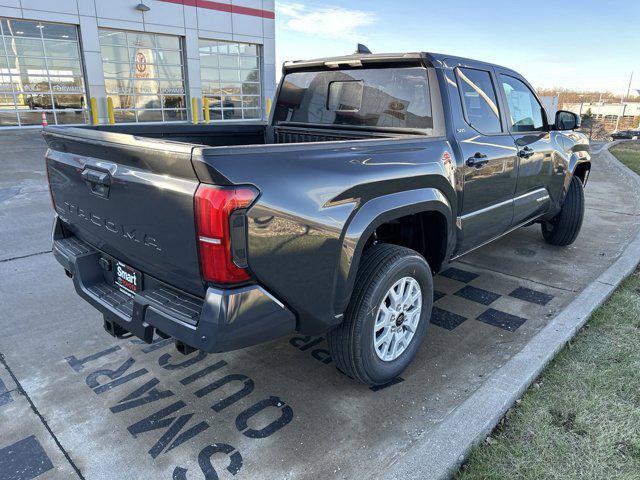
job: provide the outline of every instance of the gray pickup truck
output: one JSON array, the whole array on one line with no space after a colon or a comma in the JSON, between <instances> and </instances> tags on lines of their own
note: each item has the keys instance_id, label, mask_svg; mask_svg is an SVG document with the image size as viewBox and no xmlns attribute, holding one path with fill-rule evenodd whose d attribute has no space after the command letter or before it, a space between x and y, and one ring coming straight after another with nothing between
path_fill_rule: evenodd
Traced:
<instances>
[{"instance_id":1,"label":"gray pickup truck","mask_svg":"<svg viewBox=\"0 0 640 480\"><path fill-rule=\"evenodd\" d=\"M116 336L132 334L150 342L156 336L175 339L179 351L221 352L250 346L296 332L308 335L326 334L332 357L341 371L366 384L383 384L401 373L415 355L426 334L433 303L433 275L453 259L527 224L540 223L543 240L558 247L573 243L580 230L584 211L584 189L591 166L587 137L575 131L580 121L574 113L559 111L551 122L532 88L517 72L491 64L439 54L404 53L400 54L363 54L286 63L269 124L188 125L184 124L129 125L46 128L46 167L56 216L53 234L53 252L72 280L78 294L103 313L105 330Z\"/></svg>"}]
</instances>

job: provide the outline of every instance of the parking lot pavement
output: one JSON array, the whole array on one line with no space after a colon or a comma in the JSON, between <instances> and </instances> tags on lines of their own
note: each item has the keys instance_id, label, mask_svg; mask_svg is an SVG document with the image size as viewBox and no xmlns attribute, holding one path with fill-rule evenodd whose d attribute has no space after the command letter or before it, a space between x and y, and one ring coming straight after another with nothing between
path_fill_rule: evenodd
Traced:
<instances>
[{"instance_id":1,"label":"parking lot pavement","mask_svg":"<svg viewBox=\"0 0 640 480\"><path fill-rule=\"evenodd\" d=\"M382 388L369 389L340 374L331 360L323 337L294 336L240 351L221 354L180 356L168 340L146 345L134 339L115 340L104 332L99 314L76 296L71 283L48 252L51 209L41 168L44 148L36 135L22 134L30 146L23 149L0 135L0 144L14 147L0 185L0 301L0 351L7 368L0 371L0 465L18 466L23 478L68 478L81 475L88 479L139 478L193 479L198 478L363 478L381 476L419 442L423 443L434 429L515 354L584 288L611 264L639 229L640 199L603 157L595 157L592 177L586 191L588 205L582 234L574 245L561 251L543 244L538 226L522 229L461 259L435 278L436 300L429 335L417 358L401 378Z\"/></svg>"},{"instance_id":2,"label":"parking lot pavement","mask_svg":"<svg viewBox=\"0 0 640 480\"><path fill-rule=\"evenodd\" d=\"M50 241L46 233L50 227L51 205L45 178L43 154L47 147L39 133L31 130L0 134L0 242L0 261L20 256L42 252L51 249ZM15 227L20 226L19 236Z\"/></svg>"}]
</instances>

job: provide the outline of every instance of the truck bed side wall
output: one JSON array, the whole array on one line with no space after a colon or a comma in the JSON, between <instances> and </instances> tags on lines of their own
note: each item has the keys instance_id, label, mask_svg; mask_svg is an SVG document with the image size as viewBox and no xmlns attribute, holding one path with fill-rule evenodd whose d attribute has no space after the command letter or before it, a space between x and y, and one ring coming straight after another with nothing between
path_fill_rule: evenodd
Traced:
<instances>
[{"instance_id":1,"label":"truck bed side wall","mask_svg":"<svg viewBox=\"0 0 640 480\"><path fill-rule=\"evenodd\" d=\"M120 133L142 137L162 139L171 141L212 146L260 145L266 143L266 124L229 124L225 125L215 124L177 124L173 123L161 124L142 124L112 125L107 125L80 127L84 130L90 130L108 133Z\"/></svg>"},{"instance_id":2,"label":"truck bed side wall","mask_svg":"<svg viewBox=\"0 0 640 480\"><path fill-rule=\"evenodd\" d=\"M453 187L453 166L440 162L445 151L451 152L451 147L445 139L417 136L406 138L344 142L329 147L325 144L299 144L279 145L261 149L244 148L226 149L217 154L216 149L202 150L200 159L194 155L194 161L212 165L233 184L253 184L261 191L260 197L248 213L248 243L249 265L259 282L298 314L300 332L319 333L340 322L343 310L337 306L350 295L349 267L356 257L361 239L368 230L364 228L356 228L350 232L347 227L359 211L364 211L369 223L375 220L374 209L368 210L373 201L392 204L394 195L412 193L415 199L424 198L423 209L434 209L426 203L435 198L423 196L425 189L433 189L444 210L456 211L456 198ZM401 217L420 206L408 202L406 214L399 208L396 213Z\"/></svg>"}]
</instances>

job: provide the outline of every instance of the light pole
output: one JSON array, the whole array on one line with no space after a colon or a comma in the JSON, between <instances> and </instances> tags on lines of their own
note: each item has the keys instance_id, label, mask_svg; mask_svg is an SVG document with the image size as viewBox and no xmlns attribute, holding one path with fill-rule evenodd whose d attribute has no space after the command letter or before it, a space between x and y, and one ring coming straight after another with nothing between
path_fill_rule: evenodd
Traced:
<instances>
[{"instance_id":1,"label":"light pole","mask_svg":"<svg viewBox=\"0 0 640 480\"><path fill-rule=\"evenodd\" d=\"M580 100L581 100L579 112L579 117L582 118L582 112L584 100L584 95L579 95Z\"/></svg>"},{"instance_id":2,"label":"light pole","mask_svg":"<svg viewBox=\"0 0 640 480\"><path fill-rule=\"evenodd\" d=\"M631 72L631 73L628 86L625 97L623 98L621 106L621 114L617 118L615 130L617 133L621 117L623 116L626 108L626 103L625 103L628 98L631 87L631 85L633 77L633 72Z\"/></svg>"}]
</instances>

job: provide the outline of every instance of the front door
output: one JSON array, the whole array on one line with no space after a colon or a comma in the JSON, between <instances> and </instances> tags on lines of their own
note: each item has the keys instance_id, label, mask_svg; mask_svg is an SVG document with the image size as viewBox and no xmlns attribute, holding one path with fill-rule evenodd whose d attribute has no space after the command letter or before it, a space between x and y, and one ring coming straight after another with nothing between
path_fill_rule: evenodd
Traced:
<instances>
[{"instance_id":1,"label":"front door","mask_svg":"<svg viewBox=\"0 0 640 480\"><path fill-rule=\"evenodd\" d=\"M517 226L546 212L551 204L550 194L560 194L564 173L561 159L558 152L562 150L562 145L555 145L558 140L556 133L550 130L544 109L531 89L524 81L506 73L499 73L500 88L507 107L507 125L518 149L517 168L518 175L514 198L514 214L512 226Z\"/></svg>"},{"instance_id":2,"label":"front door","mask_svg":"<svg viewBox=\"0 0 640 480\"><path fill-rule=\"evenodd\" d=\"M463 109L464 128L457 128L457 137L464 159L464 186L461 212L458 219L460 231L457 253L464 253L502 234L511 224L513 213L513 196L516 185L516 172L517 152L513 138L509 135L501 118L500 109L492 72L488 70L464 67L456 67L455 71L456 81Z\"/></svg>"}]
</instances>

